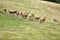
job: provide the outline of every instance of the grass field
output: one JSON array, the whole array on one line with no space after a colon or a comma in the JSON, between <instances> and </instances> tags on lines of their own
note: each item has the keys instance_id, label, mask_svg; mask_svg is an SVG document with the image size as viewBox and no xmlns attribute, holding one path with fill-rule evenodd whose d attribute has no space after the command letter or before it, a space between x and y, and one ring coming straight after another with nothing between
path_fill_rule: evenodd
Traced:
<instances>
[{"instance_id":1,"label":"grass field","mask_svg":"<svg viewBox=\"0 0 60 40\"><path fill-rule=\"evenodd\" d=\"M32 0L0 0L0 40L60 40L60 22L55 22L51 19L55 18L60 21L60 5L59 4L49 3L49 4L46 2L44 2L37 0L38 1L34 0L36 1ZM36 13L34 14L38 15L42 17L46 16L47 18L45 23L41 23L34 21L29 21L25 19L18 19L15 17L8 15L6 14L8 13L3 12L3 8L6 8L12 10L17 9L19 11L30 11L30 13ZM52 6L52 4L53 4L53 5Z\"/></svg>"}]
</instances>

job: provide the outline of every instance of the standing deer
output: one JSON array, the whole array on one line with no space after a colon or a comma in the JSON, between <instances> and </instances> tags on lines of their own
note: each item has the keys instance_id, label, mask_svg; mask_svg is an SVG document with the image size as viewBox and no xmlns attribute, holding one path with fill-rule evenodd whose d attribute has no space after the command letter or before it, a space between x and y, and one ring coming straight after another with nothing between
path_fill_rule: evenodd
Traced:
<instances>
[{"instance_id":1,"label":"standing deer","mask_svg":"<svg viewBox=\"0 0 60 40\"><path fill-rule=\"evenodd\" d=\"M11 15L15 16L14 15L15 13L18 17L17 10L13 10L13 11L8 10L8 11L10 14Z\"/></svg>"}]
</instances>

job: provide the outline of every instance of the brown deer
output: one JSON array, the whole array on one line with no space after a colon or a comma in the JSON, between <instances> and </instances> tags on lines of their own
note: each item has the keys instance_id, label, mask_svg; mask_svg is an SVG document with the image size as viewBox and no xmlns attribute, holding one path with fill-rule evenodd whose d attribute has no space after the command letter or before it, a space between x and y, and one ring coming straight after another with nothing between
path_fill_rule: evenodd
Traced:
<instances>
[{"instance_id":1,"label":"brown deer","mask_svg":"<svg viewBox=\"0 0 60 40\"><path fill-rule=\"evenodd\" d=\"M34 18L35 20L39 20L41 18L37 15L35 15Z\"/></svg>"},{"instance_id":2,"label":"brown deer","mask_svg":"<svg viewBox=\"0 0 60 40\"><path fill-rule=\"evenodd\" d=\"M11 13L9 14L14 16L14 11L12 11L8 10L8 12Z\"/></svg>"},{"instance_id":3,"label":"brown deer","mask_svg":"<svg viewBox=\"0 0 60 40\"><path fill-rule=\"evenodd\" d=\"M42 18L44 19L40 19L40 23L45 22L46 21L46 17Z\"/></svg>"},{"instance_id":4,"label":"brown deer","mask_svg":"<svg viewBox=\"0 0 60 40\"><path fill-rule=\"evenodd\" d=\"M13 10L13 11L8 10L8 11L10 14L11 15L15 16L14 15L15 13L18 17L18 11L17 10Z\"/></svg>"},{"instance_id":5,"label":"brown deer","mask_svg":"<svg viewBox=\"0 0 60 40\"><path fill-rule=\"evenodd\" d=\"M27 18L28 14L29 13L25 13L21 12L21 14L23 18Z\"/></svg>"}]
</instances>

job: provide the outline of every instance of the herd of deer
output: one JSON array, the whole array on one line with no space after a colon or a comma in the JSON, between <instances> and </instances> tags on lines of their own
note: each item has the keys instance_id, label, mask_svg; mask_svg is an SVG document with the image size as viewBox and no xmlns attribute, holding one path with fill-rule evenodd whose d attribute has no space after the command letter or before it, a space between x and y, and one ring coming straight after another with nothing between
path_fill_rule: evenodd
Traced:
<instances>
[{"instance_id":1,"label":"herd of deer","mask_svg":"<svg viewBox=\"0 0 60 40\"><path fill-rule=\"evenodd\" d=\"M25 19L33 21L33 20L36 21L40 21L38 22L42 23L46 21L46 17L43 17L42 19L38 16L36 16L36 15L32 13L33 14L27 13L19 12L16 10L12 11L5 9L3 9L5 13L6 12L8 11L9 14L14 16L14 14L18 16L17 17L19 16ZM54 19L52 20L56 21L58 20Z\"/></svg>"}]
</instances>

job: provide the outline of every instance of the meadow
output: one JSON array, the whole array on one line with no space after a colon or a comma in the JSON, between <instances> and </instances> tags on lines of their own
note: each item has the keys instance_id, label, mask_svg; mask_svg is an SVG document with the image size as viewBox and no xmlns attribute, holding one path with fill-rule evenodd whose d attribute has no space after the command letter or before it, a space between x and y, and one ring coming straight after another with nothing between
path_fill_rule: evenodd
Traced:
<instances>
[{"instance_id":1,"label":"meadow","mask_svg":"<svg viewBox=\"0 0 60 40\"><path fill-rule=\"evenodd\" d=\"M60 40L60 6L59 4L51 3L47 4L49 3L45 2L37 0L38 1L34 0L36 1L32 0L0 0L0 40ZM35 21L31 21L24 19L16 19L18 18L14 16L14 17L7 14L9 13L4 12L3 9L4 8L12 10L16 10L15 9L19 11L25 11L23 12L28 11L30 11L30 13L33 13L37 15L41 16L41 19L43 17L47 17L45 22L43 23L42 23ZM57 22L53 21L53 18L56 18L59 22ZM53 5L52 6L52 4L53 4Z\"/></svg>"}]
</instances>

